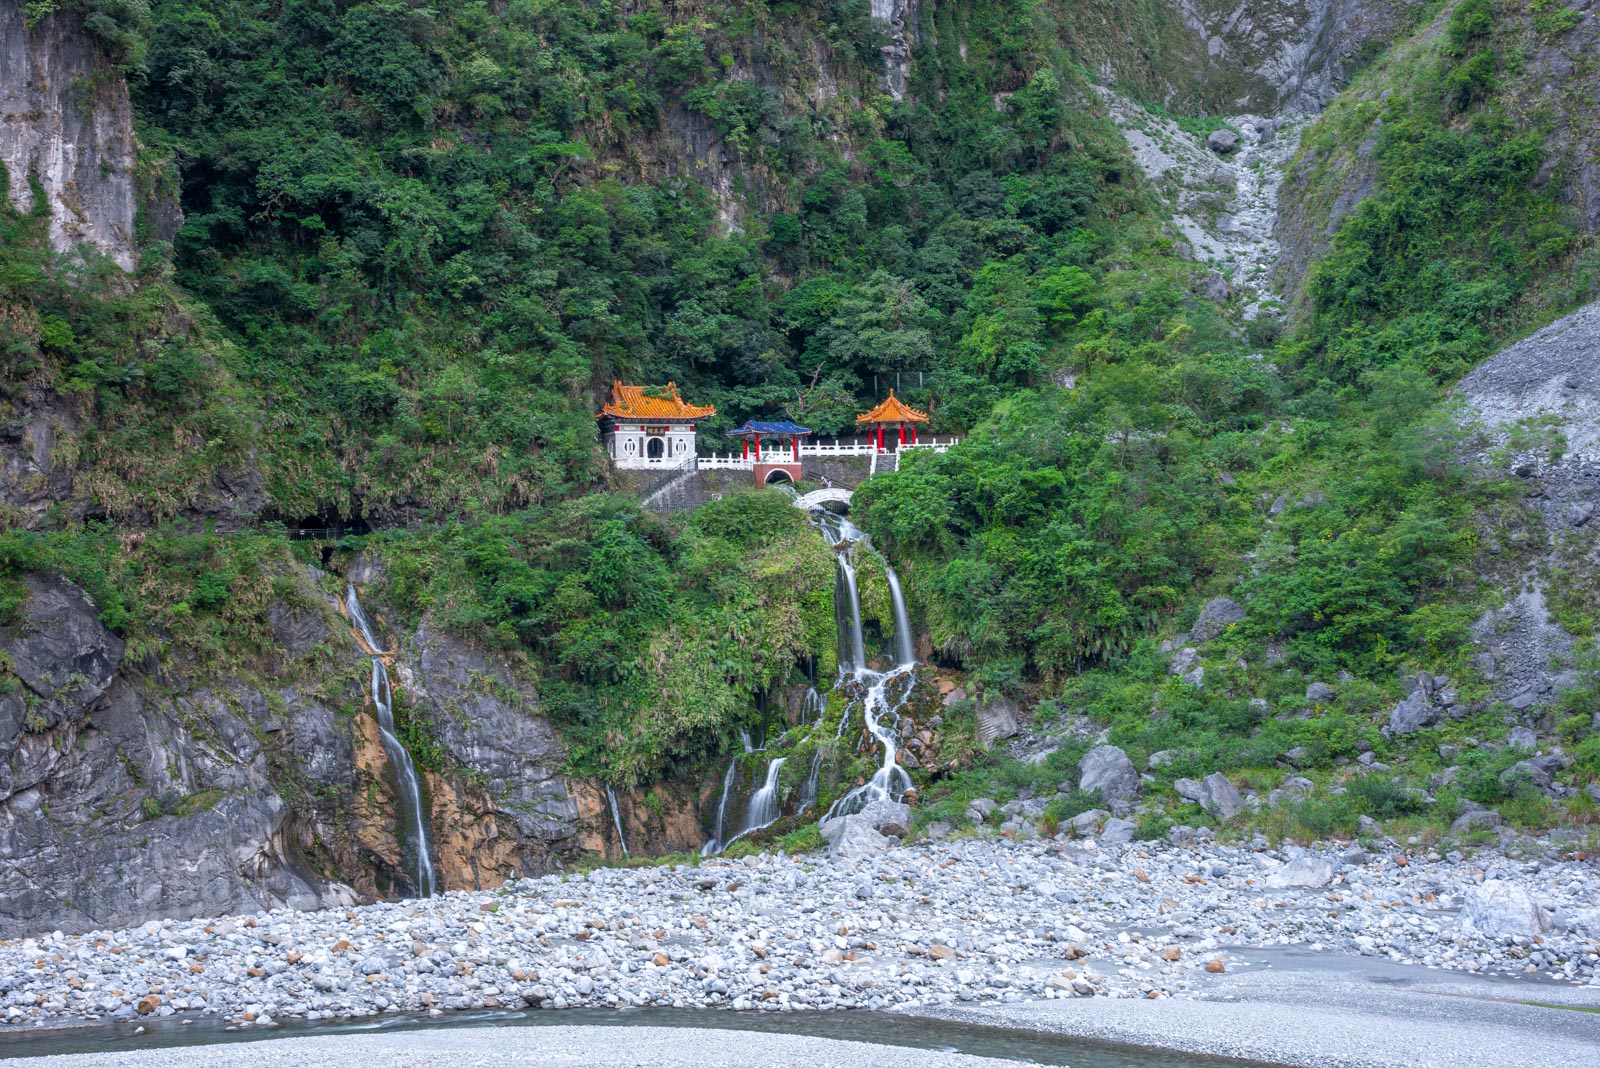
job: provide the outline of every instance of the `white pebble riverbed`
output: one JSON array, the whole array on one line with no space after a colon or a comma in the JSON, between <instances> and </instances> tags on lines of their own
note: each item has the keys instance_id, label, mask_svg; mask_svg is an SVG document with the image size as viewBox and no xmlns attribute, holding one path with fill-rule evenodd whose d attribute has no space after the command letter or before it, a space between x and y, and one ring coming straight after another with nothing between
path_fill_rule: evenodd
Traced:
<instances>
[{"instance_id":1,"label":"white pebble riverbed","mask_svg":"<svg viewBox=\"0 0 1600 1068\"><path fill-rule=\"evenodd\" d=\"M1509 860L1496 854L1364 853L1335 847L1293 854L1259 845L1080 842L980 837L910 845L860 859L777 855L518 880L498 889L316 912L281 910L223 919L165 920L117 931L49 935L0 943L0 1021L15 1027L140 1018L220 1019L259 1027L283 1020L478 1009L655 1006L796 1010L1004 1003L1068 997L1181 997L1202 992L1218 970L1248 969L1251 948L1290 945L1455 970L1600 984L1600 875L1592 859ZM1548 923L1542 934L1485 936L1465 923L1458 910L1485 886L1537 903ZM1321 886L1282 885L1308 874Z\"/></svg>"}]
</instances>

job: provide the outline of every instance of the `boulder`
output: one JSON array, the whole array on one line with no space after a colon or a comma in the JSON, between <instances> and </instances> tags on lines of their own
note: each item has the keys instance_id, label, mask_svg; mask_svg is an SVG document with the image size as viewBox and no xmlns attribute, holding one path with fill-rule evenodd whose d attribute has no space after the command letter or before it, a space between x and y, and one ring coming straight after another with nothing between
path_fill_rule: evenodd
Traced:
<instances>
[{"instance_id":1,"label":"boulder","mask_svg":"<svg viewBox=\"0 0 1600 1068\"><path fill-rule=\"evenodd\" d=\"M1192 647L1182 647L1173 657L1169 663L1167 670L1169 675L1183 675L1199 665L1200 658L1197 650Z\"/></svg>"},{"instance_id":2,"label":"boulder","mask_svg":"<svg viewBox=\"0 0 1600 1068\"><path fill-rule=\"evenodd\" d=\"M1524 726L1516 726L1510 731L1507 740L1507 744L1512 747L1532 750L1538 747L1538 734L1531 728Z\"/></svg>"},{"instance_id":3,"label":"boulder","mask_svg":"<svg viewBox=\"0 0 1600 1068\"><path fill-rule=\"evenodd\" d=\"M1205 671L1203 666L1197 666L1182 675L1181 680L1184 684L1196 689L1202 689L1204 685Z\"/></svg>"},{"instance_id":4,"label":"boulder","mask_svg":"<svg viewBox=\"0 0 1600 1068\"><path fill-rule=\"evenodd\" d=\"M1541 790L1547 790L1552 784L1553 778L1544 761L1536 760L1523 760L1515 763L1502 772L1499 778L1502 785L1509 790L1514 790L1518 786L1525 783Z\"/></svg>"},{"instance_id":5,"label":"boulder","mask_svg":"<svg viewBox=\"0 0 1600 1068\"><path fill-rule=\"evenodd\" d=\"M1467 811L1460 816L1451 824L1450 831L1452 835L1461 836L1479 829L1493 829L1502 825L1503 819L1498 813L1486 810Z\"/></svg>"},{"instance_id":6,"label":"boulder","mask_svg":"<svg viewBox=\"0 0 1600 1068\"><path fill-rule=\"evenodd\" d=\"M1206 139L1206 147L1218 155L1227 155L1233 153L1238 147L1240 140L1238 134L1232 130L1224 128L1211 132Z\"/></svg>"},{"instance_id":7,"label":"boulder","mask_svg":"<svg viewBox=\"0 0 1600 1068\"><path fill-rule=\"evenodd\" d=\"M1101 828L1099 839L1102 843L1111 844L1127 843L1132 841L1134 837L1136 826L1131 820L1113 817L1106 820Z\"/></svg>"},{"instance_id":8,"label":"boulder","mask_svg":"<svg viewBox=\"0 0 1600 1068\"><path fill-rule=\"evenodd\" d=\"M1180 795L1198 804L1207 812L1225 821L1239 814L1245 807L1243 799L1231 782L1221 772L1208 775L1204 780L1180 779L1175 782L1174 787Z\"/></svg>"},{"instance_id":9,"label":"boulder","mask_svg":"<svg viewBox=\"0 0 1600 1068\"><path fill-rule=\"evenodd\" d=\"M1079 837L1086 837L1092 834L1099 826L1102 820L1106 820L1111 814L1105 810L1101 809L1091 809L1074 817L1068 822L1073 834Z\"/></svg>"},{"instance_id":10,"label":"boulder","mask_svg":"<svg viewBox=\"0 0 1600 1068\"><path fill-rule=\"evenodd\" d=\"M1175 758L1176 754L1173 750L1163 750L1151 754L1147 761L1147 768L1154 769L1169 766Z\"/></svg>"},{"instance_id":11,"label":"boulder","mask_svg":"<svg viewBox=\"0 0 1600 1068\"><path fill-rule=\"evenodd\" d=\"M902 838L908 834L912 823L912 813L910 807L903 803L883 799L871 802L851 818L864 820L880 834Z\"/></svg>"},{"instance_id":12,"label":"boulder","mask_svg":"<svg viewBox=\"0 0 1600 1068\"><path fill-rule=\"evenodd\" d=\"M1106 801L1131 800L1138 795L1139 776L1131 760L1121 748L1109 744L1091 749L1079 762L1079 789L1089 792L1098 790Z\"/></svg>"},{"instance_id":13,"label":"boulder","mask_svg":"<svg viewBox=\"0 0 1600 1068\"><path fill-rule=\"evenodd\" d=\"M1520 885L1509 881L1490 879L1468 891L1459 921L1466 931L1490 938L1540 935L1552 929L1551 916L1534 901Z\"/></svg>"},{"instance_id":14,"label":"boulder","mask_svg":"<svg viewBox=\"0 0 1600 1068\"><path fill-rule=\"evenodd\" d=\"M986 747L999 740L1015 736L1019 732L1018 709L1014 702L1002 696L996 696L982 700L977 711L979 741Z\"/></svg>"},{"instance_id":15,"label":"boulder","mask_svg":"<svg viewBox=\"0 0 1600 1068\"><path fill-rule=\"evenodd\" d=\"M1304 855L1295 859L1266 878L1265 885L1273 889L1296 888L1314 888L1328 885L1333 880L1334 872L1332 863L1326 858Z\"/></svg>"},{"instance_id":16,"label":"boulder","mask_svg":"<svg viewBox=\"0 0 1600 1068\"><path fill-rule=\"evenodd\" d=\"M1414 690L1391 711L1389 718L1389 726L1391 733L1397 736L1409 734L1437 722L1439 711L1431 702L1425 689L1420 686Z\"/></svg>"},{"instance_id":17,"label":"boulder","mask_svg":"<svg viewBox=\"0 0 1600 1068\"><path fill-rule=\"evenodd\" d=\"M1281 785L1269 794L1269 802L1275 806L1295 801L1300 800L1314 792L1315 786L1313 781L1302 776L1288 776Z\"/></svg>"},{"instance_id":18,"label":"boulder","mask_svg":"<svg viewBox=\"0 0 1600 1068\"><path fill-rule=\"evenodd\" d=\"M1224 633L1228 628L1245 619L1247 613L1236 601L1226 597L1220 597L1207 602L1203 608L1191 631L1194 640L1198 642L1206 642L1214 639Z\"/></svg>"},{"instance_id":19,"label":"boulder","mask_svg":"<svg viewBox=\"0 0 1600 1068\"><path fill-rule=\"evenodd\" d=\"M1322 682L1312 682L1307 688L1305 694L1307 701L1313 704L1329 704L1335 699L1337 692L1333 686Z\"/></svg>"},{"instance_id":20,"label":"boulder","mask_svg":"<svg viewBox=\"0 0 1600 1068\"><path fill-rule=\"evenodd\" d=\"M871 856L888 850L891 845L890 840L871 827L870 822L853 817L848 817L834 822L841 824L838 831L830 841L830 856L852 858Z\"/></svg>"}]
</instances>

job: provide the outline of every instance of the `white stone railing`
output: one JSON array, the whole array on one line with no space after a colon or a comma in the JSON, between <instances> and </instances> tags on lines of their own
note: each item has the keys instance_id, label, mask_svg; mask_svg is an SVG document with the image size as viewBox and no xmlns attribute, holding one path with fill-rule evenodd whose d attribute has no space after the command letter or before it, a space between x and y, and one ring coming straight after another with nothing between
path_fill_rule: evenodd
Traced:
<instances>
[{"instance_id":1,"label":"white stone railing","mask_svg":"<svg viewBox=\"0 0 1600 1068\"><path fill-rule=\"evenodd\" d=\"M619 469L632 470L658 470L675 469L684 465L688 458L682 455L666 457L639 457L615 458L610 462Z\"/></svg>"},{"instance_id":2,"label":"white stone railing","mask_svg":"<svg viewBox=\"0 0 1600 1068\"><path fill-rule=\"evenodd\" d=\"M945 452L952 446L960 443L961 439L952 437L941 441L935 438L915 443L909 442L899 447L900 451L904 451L916 449L931 449L937 452Z\"/></svg>"},{"instance_id":3,"label":"white stone railing","mask_svg":"<svg viewBox=\"0 0 1600 1068\"><path fill-rule=\"evenodd\" d=\"M876 449L869 439L853 439L849 440L837 439L830 441L801 441L800 450L801 456L858 455L869 455Z\"/></svg>"},{"instance_id":4,"label":"white stone railing","mask_svg":"<svg viewBox=\"0 0 1600 1068\"><path fill-rule=\"evenodd\" d=\"M870 456L878 452L873 442L865 439L802 442L799 452L802 460L808 457L847 456ZM757 459L753 451L747 455L740 453L699 456L699 469L704 470L730 469L735 470L752 470ZM946 451L962 439L953 437L943 439L933 438L899 446L891 441L886 441L886 452L925 449L940 452ZM776 463L795 462L792 446L785 444L761 450L761 462Z\"/></svg>"},{"instance_id":5,"label":"white stone railing","mask_svg":"<svg viewBox=\"0 0 1600 1068\"><path fill-rule=\"evenodd\" d=\"M699 466L700 470L724 469L747 470L753 469L755 462L753 458L745 458L737 454L724 456L720 455L705 456L699 457Z\"/></svg>"}]
</instances>

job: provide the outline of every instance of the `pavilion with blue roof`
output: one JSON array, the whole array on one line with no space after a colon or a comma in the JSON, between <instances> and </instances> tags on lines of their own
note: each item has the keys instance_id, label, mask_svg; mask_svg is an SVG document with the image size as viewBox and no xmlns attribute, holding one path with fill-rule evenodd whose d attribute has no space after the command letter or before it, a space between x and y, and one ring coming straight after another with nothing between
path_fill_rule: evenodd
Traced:
<instances>
[{"instance_id":1,"label":"pavilion with blue roof","mask_svg":"<svg viewBox=\"0 0 1600 1068\"><path fill-rule=\"evenodd\" d=\"M742 439L744 460L750 459L750 443L753 438L755 442L754 460L758 463L762 461L762 440L776 438L789 438L790 449L794 462L799 463L799 438L811 435L812 431L791 421L766 421L750 420L739 427L728 432L728 436Z\"/></svg>"}]
</instances>

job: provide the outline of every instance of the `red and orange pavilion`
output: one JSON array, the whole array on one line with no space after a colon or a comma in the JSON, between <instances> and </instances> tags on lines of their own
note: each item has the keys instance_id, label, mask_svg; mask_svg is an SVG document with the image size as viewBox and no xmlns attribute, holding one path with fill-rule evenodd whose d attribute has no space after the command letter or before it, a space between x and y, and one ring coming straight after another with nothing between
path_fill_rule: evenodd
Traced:
<instances>
[{"instance_id":1,"label":"red and orange pavilion","mask_svg":"<svg viewBox=\"0 0 1600 1068\"><path fill-rule=\"evenodd\" d=\"M857 426L868 426L869 434L879 452L886 452L885 429L893 426L898 432L897 447L917 443L917 424L929 423L929 416L924 412L911 407L896 397L892 388L887 398L870 411L856 418ZM910 425L911 435L908 443L906 430Z\"/></svg>"}]
</instances>

